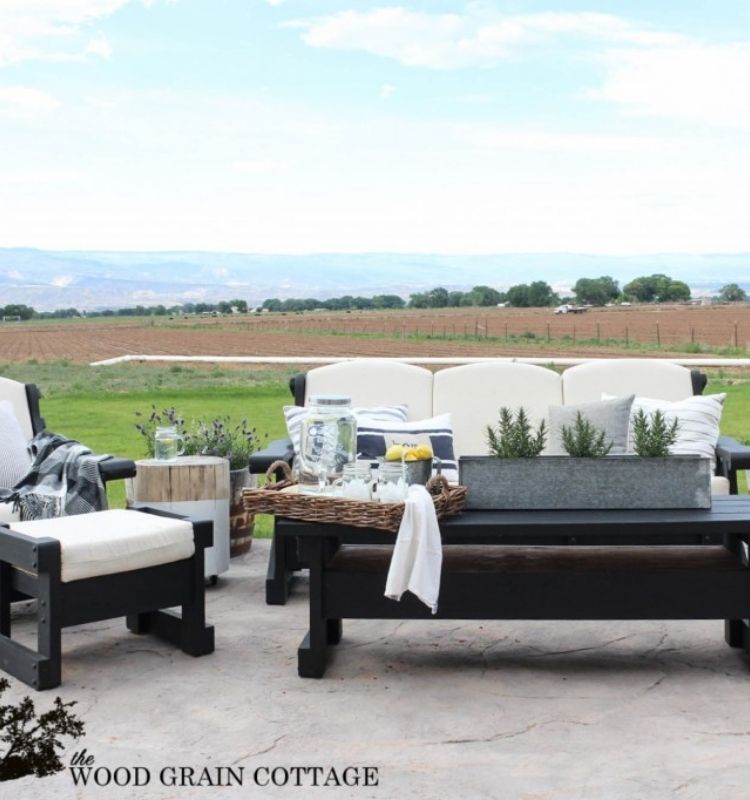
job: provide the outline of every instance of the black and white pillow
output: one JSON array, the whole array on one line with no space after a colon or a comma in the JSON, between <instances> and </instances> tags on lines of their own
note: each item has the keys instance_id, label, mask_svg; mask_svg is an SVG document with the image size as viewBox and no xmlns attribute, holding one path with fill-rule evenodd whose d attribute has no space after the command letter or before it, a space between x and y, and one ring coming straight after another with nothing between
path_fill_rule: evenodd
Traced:
<instances>
[{"instance_id":1,"label":"black and white pillow","mask_svg":"<svg viewBox=\"0 0 750 800\"><path fill-rule=\"evenodd\" d=\"M635 396L631 410L628 452L634 452L632 430L633 421L639 410L643 410L647 416L651 416L658 410L662 412L668 425L672 425L673 419L678 421L677 436L675 444L670 447L670 452L676 455L685 455L696 454L710 459L715 470L715 449L720 433L720 424L726 393L693 396L680 401L669 401ZM605 395L605 400L611 396Z\"/></svg>"},{"instance_id":2,"label":"black and white pillow","mask_svg":"<svg viewBox=\"0 0 750 800\"><path fill-rule=\"evenodd\" d=\"M406 422L408 415L408 405L395 405L394 406L362 407L351 409L357 419L358 427L360 419L389 421L390 422ZM300 451L302 424L304 419L308 416L310 411L310 407L294 406L283 406L288 434L293 446L295 456L299 457Z\"/></svg>"},{"instance_id":3,"label":"black and white pillow","mask_svg":"<svg viewBox=\"0 0 750 800\"><path fill-rule=\"evenodd\" d=\"M28 473L31 462L28 446L28 442L16 418L13 407L9 401L0 401L0 488L9 489Z\"/></svg>"},{"instance_id":4,"label":"black and white pillow","mask_svg":"<svg viewBox=\"0 0 750 800\"><path fill-rule=\"evenodd\" d=\"M450 483L458 483L458 471L453 445L453 433L450 413L423 420L399 423L395 422L383 422L372 419L363 419L358 421L357 440L357 449L360 458L374 460L383 457L388 447L394 444L413 446L429 442L435 457L442 461L442 473Z\"/></svg>"}]
</instances>

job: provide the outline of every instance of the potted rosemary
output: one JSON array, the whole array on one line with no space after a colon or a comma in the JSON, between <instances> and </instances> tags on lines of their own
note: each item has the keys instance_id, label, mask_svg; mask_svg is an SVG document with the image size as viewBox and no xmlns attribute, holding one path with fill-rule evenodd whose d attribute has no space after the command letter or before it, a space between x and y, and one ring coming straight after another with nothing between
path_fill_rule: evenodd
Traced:
<instances>
[{"instance_id":1,"label":"potted rosemary","mask_svg":"<svg viewBox=\"0 0 750 800\"><path fill-rule=\"evenodd\" d=\"M534 428L523 408L514 413L503 407L497 427L488 426L486 433L489 456L462 456L459 461L460 483L469 487L466 509L649 509L710 508L710 503L711 460L695 455L674 455L669 450L676 440L678 424L676 420L670 425L659 410L652 415L640 411L630 418L630 452L626 454L624 446L618 454L609 454L614 443L582 413L577 411L573 424L560 428L561 455L544 454L548 430L544 421Z\"/></svg>"}]
</instances>

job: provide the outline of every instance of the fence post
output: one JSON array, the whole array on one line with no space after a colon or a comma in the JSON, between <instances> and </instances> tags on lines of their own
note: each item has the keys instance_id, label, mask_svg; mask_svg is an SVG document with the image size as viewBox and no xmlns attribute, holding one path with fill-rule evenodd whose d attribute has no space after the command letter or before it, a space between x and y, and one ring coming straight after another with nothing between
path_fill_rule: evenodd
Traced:
<instances>
[{"instance_id":1,"label":"fence post","mask_svg":"<svg viewBox=\"0 0 750 800\"><path fill-rule=\"evenodd\" d=\"M572 329L572 334L573 342L575 345L576 341L576 326L574 322Z\"/></svg>"},{"instance_id":2,"label":"fence post","mask_svg":"<svg viewBox=\"0 0 750 800\"><path fill-rule=\"evenodd\" d=\"M691 344L695 344L695 327L693 326L691 326Z\"/></svg>"},{"instance_id":3,"label":"fence post","mask_svg":"<svg viewBox=\"0 0 750 800\"><path fill-rule=\"evenodd\" d=\"M660 329L660 325L659 322L656 322L656 334L657 346L660 347L661 345Z\"/></svg>"},{"instance_id":4,"label":"fence post","mask_svg":"<svg viewBox=\"0 0 750 800\"><path fill-rule=\"evenodd\" d=\"M597 338L597 342L599 345L601 340L600 333L600 323L598 322L596 324Z\"/></svg>"},{"instance_id":5,"label":"fence post","mask_svg":"<svg viewBox=\"0 0 750 800\"><path fill-rule=\"evenodd\" d=\"M736 350L738 347L738 321L734 321L734 346Z\"/></svg>"},{"instance_id":6,"label":"fence post","mask_svg":"<svg viewBox=\"0 0 750 800\"><path fill-rule=\"evenodd\" d=\"M549 343L551 339L550 324L548 321L546 324L547 340L548 344Z\"/></svg>"},{"instance_id":7,"label":"fence post","mask_svg":"<svg viewBox=\"0 0 750 800\"><path fill-rule=\"evenodd\" d=\"M625 341L626 347L629 347L629 328L627 324L625 327Z\"/></svg>"},{"instance_id":8,"label":"fence post","mask_svg":"<svg viewBox=\"0 0 750 800\"><path fill-rule=\"evenodd\" d=\"M505 326L505 339L507 343L509 339L508 327L508 323L506 321Z\"/></svg>"}]
</instances>

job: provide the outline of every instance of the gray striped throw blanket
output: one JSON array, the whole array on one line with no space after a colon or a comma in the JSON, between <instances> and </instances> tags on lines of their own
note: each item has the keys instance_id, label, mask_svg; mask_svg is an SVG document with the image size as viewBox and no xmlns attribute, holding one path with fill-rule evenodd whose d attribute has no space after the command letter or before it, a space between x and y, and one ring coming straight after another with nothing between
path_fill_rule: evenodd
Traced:
<instances>
[{"instance_id":1,"label":"gray striped throw blanket","mask_svg":"<svg viewBox=\"0 0 750 800\"><path fill-rule=\"evenodd\" d=\"M22 520L42 519L87 513L107 509L106 492L99 472L99 462L111 457L107 455L95 455L87 448L78 442L59 435L43 431L35 436L30 445L32 463L29 471L0 501L14 502L14 510L19 511Z\"/></svg>"}]
</instances>

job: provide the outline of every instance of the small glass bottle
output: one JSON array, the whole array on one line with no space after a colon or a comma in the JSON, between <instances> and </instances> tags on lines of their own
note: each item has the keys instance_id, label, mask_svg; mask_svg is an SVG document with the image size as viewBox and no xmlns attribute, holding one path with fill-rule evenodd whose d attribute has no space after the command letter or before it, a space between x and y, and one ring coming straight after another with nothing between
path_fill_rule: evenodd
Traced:
<instances>
[{"instance_id":1,"label":"small glass bottle","mask_svg":"<svg viewBox=\"0 0 750 800\"><path fill-rule=\"evenodd\" d=\"M345 465L344 464L341 482L341 496L346 499L355 500L372 500L372 473L370 463L361 461L356 461Z\"/></svg>"},{"instance_id":2,"label":"small glass bottle","mask_svg":"<svg viewBox=\"0 0 750 800\"><path fill-rule=\"evenodd\" d=\"M356 419L351 409L351 397L339 395L321 395L310 398L309 413L302 422L299 465L298 470L300 490L304 492L325 493L331 490L333 483L341 477L344 465L354 461L356 457Z\"/></svg>"},{"instance_id":3,"label":"small glass bottle","mask_svg":"<svg viewBox=\"0 0 750 800\"><path fill-rule=\"evenodd\" d=\"M381 502L403 502L406 498L408 491L408 487L403 462L388 463L386 462L379 465L378 471L377 492L377 499Z\"/></svg>"}]
</instances>

